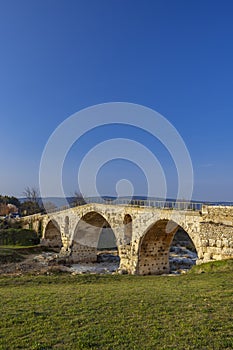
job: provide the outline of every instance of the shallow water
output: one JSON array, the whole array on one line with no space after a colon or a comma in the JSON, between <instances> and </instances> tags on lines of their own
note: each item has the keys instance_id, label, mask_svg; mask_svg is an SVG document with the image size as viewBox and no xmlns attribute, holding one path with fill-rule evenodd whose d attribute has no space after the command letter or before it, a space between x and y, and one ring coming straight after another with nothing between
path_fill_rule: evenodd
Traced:
<instances>
[{"instance_id":1,"label":"shallow water","mask_svg":"<svg viewBox=\"0 0 233 350\"><path fill-rule=\"evenodd\" d=\"M78 263L71 266L73 272L78 273L90 273L105 274L109 274L113 273L117 271L119 267L119 257L111 254L104 254L101 260L104 261L93 263ZM188 271L192 266L196 264L197 255L193 252L184 247L175 246L171 249L169 258L170 268L171 273L174 274L184 273Z\"/></svg>"}]
</instances>

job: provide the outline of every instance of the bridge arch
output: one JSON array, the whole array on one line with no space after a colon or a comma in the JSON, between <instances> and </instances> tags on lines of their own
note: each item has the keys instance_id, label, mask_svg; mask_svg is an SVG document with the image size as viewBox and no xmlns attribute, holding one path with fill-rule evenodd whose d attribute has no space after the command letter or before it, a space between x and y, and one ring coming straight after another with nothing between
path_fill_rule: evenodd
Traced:
<instances>
[{"instance_id":1,"label":"bridge arch","mask_svg":"<svg viewBox=\"0 0 233 350\"><path fill-rule=\"evenodd\" d=\"M50 220L49 220L45 228L43 238L43 243L48 246L53 247L61 248L63 244L62 243L61 231L59 225L56 220L52 219Z\"/></svg>"},{"instance_id":2,"label":"bridge arch","mask_svg":"<svg viewBox=\"0 0 233 350\"><path fill-rule=\"evenodd\" d=\"M187 234L193 243L192 236L180 225L176 222L166 219L160 219L150 225L144 232L141 237L139 241L138 250L138 260L136 272L141 275L169 273L170 269L169 259L169 255L171 244L176 233L179 229L183 229ZM197 252L197 248L195 247L195 248Z\"/></svg>"},{"instance_id":3,"label":"bridge arch","mask_svg":"<svg viewBox=\"0 0 233 350\"><path fill-rule=\"evenodd\" d=\"M190 236L183 228L179 226L173 238L170 248L169 260L170 266L170 271L171 273L176 272L176 273L183 270L184 271L190 270L192 266L196 264L198 257L198 255L197 250L193 241Z\"/></svg>"},{"instance_id":4,"label":"bridge arch","mask_svg":"<svg viewBox=\"0 0 233 350\"><path fill-rule=\"evenodd\" d=\"M117 248L117 242L115 234L110 225L108 222L106 222L100 231L97 248L98 251L107 250L116 250Z\"/></svg>"},{"instance_id":5,"label":"bridge arch","mask_svg":"<svg viewBox=\"0 0 233 350\"><path fill-rule=\"evenodd\" d=\"M100 213L94 210L93 210L86 213L81 217L76 225L70 244L71 254L71 259L76 262L82 261L85 262L93 262L97 260L97 252L101 234L106 229L105 233L109 233L106 231L111 231L112 237L115 237L115 244L117 247L117 238L114 231L111 226L106 217Z\"/></svg>"}]
</instances>

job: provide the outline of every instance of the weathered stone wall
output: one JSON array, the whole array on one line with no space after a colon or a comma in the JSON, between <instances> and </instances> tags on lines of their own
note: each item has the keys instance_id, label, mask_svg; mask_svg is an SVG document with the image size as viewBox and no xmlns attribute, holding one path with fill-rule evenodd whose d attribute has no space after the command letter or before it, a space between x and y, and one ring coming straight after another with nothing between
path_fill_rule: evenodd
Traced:
<instances>
[{"instance_id":1,"label":"weathered stone wall","mask_svg":"<svg viewBox=\"0 0 233 350\"><path fill-rule=\"evenodd\" d=\"M228 206L204 206L203 211L202 220L200 224L200 232L199 232L201 243L202 253L199 258L201 260L198 262L204 262L214 260L220 260L229 258L233 258L233 207Z\"/></svg>"},{"instance_id":2,"label":"weathered stone wall","mask_svg":"<svg viewBox=\"0 0 233 350\"><path fill-rule=\"evenodd\" d=\"M203 206L202 211L202 219L204 222L217 223L229 226L233 226L233 206Z\"/></svg>"},{"instance_id":3,"label":"weathered stone wall","mask_svg":"<svg viewBox=\"0 0 233 350\"><path fill-rule=\"evenodd\" d=\"M128 245L121 245L118 247L118 251L120 259L120 267L121 271L129 273L132 273L131 265L132 263L132 254L131 249L132 249L130 244L126 244Z\"/></svg>"},{"instance_id":4,"label":"weathered stone wall","mask_svg":"<svg viewBox=\"0 0 233 350\"><path fill-rule=\"evenodd\" d=\"M95 247L85 246L87 245L82 245L78 243L74 242L71 249L71 253L69 257L69 262L75 263L82 262L96 262L97 260L97 250Z\"/></svg>"},{"instance_id":5,"label":"weathered stone wall","mask_svg":"<svg viewBox=\"0 0 233 350\"><path fill-rule=\"evenodd\" d=\"M60 249L63 245L61 235L60 228L56 221L52 220L50 220L47 225L42 239L41 240L41 245L47 246L50 247L60 247Z\"/></svg>"},{"instance_id":6,"label":"weathered stone wall","mask_svg":"<svg viewBox=\"0 0 233 350\"><path fill-rule=\"evenodd\" d=\"M34 229L37 233L39 229L43 230L43 220L45 216L40 214L35 214L30 216L26 216L22 218L21 217L22 226L23 228L28 229Z\"/></svg>"},{"instance_id":7,"label":"weathered stone wall","mask_svg":"<svg viewBox=\"0 0 233 350\"><path fill-rule=\"evenodd\" d=\"M177 230L177 225L172 229L168 231L167 229L168 223L167 221L160 220L148 230L146 234L141 241L138 259L137 270L136 272L141 275L169 273L169 252L171 243L176 230Z\"/></svg>"}]
</instances>

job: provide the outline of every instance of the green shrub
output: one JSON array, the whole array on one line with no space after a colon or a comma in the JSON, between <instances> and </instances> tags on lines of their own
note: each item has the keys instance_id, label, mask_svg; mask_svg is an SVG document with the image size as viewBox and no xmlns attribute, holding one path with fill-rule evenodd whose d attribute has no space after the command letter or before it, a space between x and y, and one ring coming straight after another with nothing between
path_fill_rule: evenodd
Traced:
<instances>
[{"instance_id":1,"label":"green shrub","mask_svg":"<svg viewBox=\"0 0 233 350\"><path fill-rule=\"evenodd\" d=\"M11 228L7 229L4 229L0 230L0 245L12 245L27 246L39 244L40 240L37 234L34 230L22 229L18 229Z\"/></svg>"},{"instance_id":2,"label":"green shrub","mask_svg":"<svg viewBox=\"0 0 233 350\"><path fill-rule=\"evenodd\" d=\"M22 227L22 221L20 219L10 218L3 218L5 219L0 219L0 229L8 229L12 228L17 229L21 229Z\"/></svg>"}]
</instances>

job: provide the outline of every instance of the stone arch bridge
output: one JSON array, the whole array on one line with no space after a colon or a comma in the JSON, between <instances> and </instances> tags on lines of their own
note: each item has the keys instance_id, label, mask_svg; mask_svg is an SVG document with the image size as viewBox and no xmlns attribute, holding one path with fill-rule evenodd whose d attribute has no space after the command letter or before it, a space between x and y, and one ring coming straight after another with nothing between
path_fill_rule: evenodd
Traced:
<instances>
[{"instance_id":1,"label":"stone arch bridge","mask_svg":"<svg viewBox=\"0 0 233 350\"><path fill-rule=\"evenodd\" d=\"M115 236L120 260L120 269L132 274L160 274L169 272L169 252L171 243L177 230L181 227L189 235L196 249L198 256L198 263L229 258L233 258L233 207L228 206L204 206L199 210L177 210L140 206L90 203L88 204L44 215L37 214L23 218L24 228L34 228L38 233L39 229L42 235L41 244L60 247L60 255L72 262L92 262L97 260L97 246L102 228L111 228Z\"/></svg>"}]
</instances>

